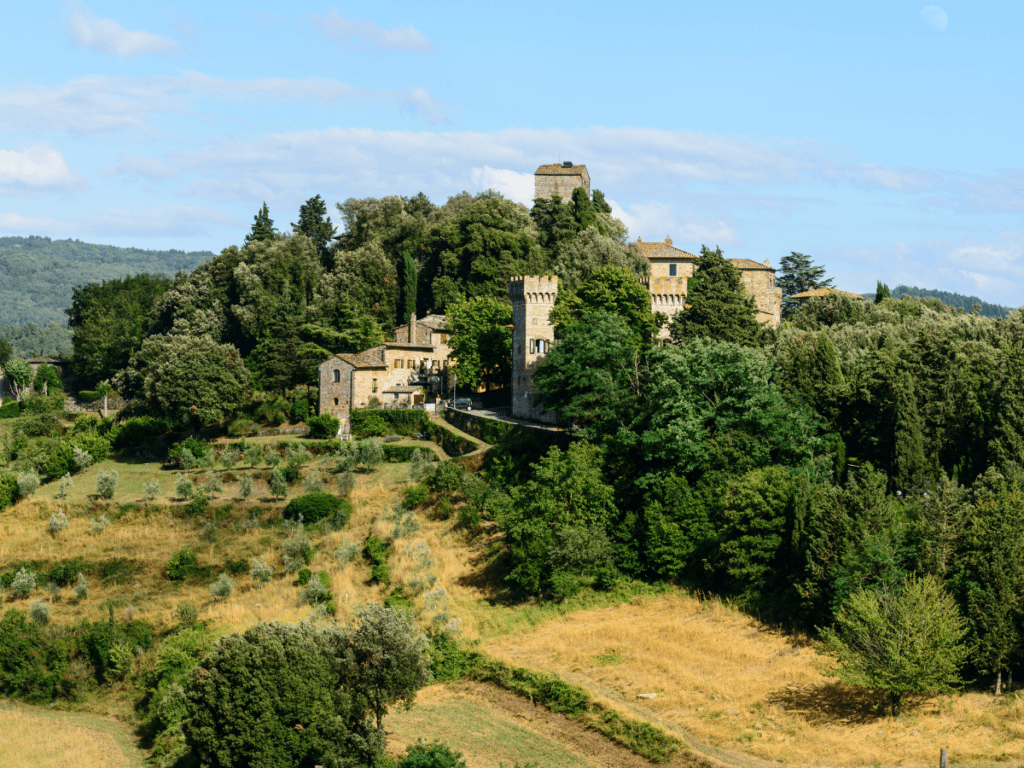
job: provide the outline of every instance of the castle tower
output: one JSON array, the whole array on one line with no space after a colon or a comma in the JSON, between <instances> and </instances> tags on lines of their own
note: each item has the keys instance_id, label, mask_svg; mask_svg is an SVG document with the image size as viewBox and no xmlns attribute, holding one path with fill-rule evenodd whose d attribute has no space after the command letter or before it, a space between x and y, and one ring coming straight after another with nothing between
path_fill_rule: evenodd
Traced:
<instances>
[{"instance_id":1,"label":"castle tower","mask_svg":"<svg viewBox=\"0 0 1024 768\"><path fill-rule=\"evenodd\" d=\"M575 165L569 162L541 165L535 170L535 199L548 198L559 195L564 203L569 203L572 199L573 190L578 187L583 187L589 199L591 193L590 184L590 178L585 165Z\"/></svg>"},{"instance_id":2,"label":"castle tower","mask_svg":"<svg viewBox=\"0 0 1024 768\"><path fill-rule=\"evenodd\" d=\"M512 372L513 389L512 396L512 412L514 417L534 419L551 423L556 421L557 415L534 403L536 394L533 378L537 368L545 358L554 340L553 327L550 322L549 315L557 298L558 276L521 276L510 279L509 294L513 305Z\"/></svg>"}]
</instances>

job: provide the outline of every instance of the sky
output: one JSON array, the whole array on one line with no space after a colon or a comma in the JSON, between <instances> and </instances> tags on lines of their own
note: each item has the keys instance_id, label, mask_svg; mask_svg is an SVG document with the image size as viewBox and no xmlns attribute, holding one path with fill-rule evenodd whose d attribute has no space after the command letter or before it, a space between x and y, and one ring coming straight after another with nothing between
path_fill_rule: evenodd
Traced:
<instances>
[{"instance_id":1,"label":"sky","mask_svg":"<svg viewBox=\"0 0 1024 768\"><path fill-rule=\"evenodd\" d=\"M277 227L288 232L302 202L319 193L331 208L344 199L425 193L438 205L455 193L491 188L530 206L536 166L564 160L587 165L593 188L602 189L634 239L664 240L690 251L719 245L727 257L778 261L792 251L808 254L846 291L873 292L877 281L956 291L1014 307L1024 303L1024 170L1021 36L1024 4L1004 2L779 2L456 2L322 3L292 2L68 2L4 3L5 44L0 51L0 235L37 235L140 248L218 251L243 239L264 200Z\"/></svg>"}]
</instances>

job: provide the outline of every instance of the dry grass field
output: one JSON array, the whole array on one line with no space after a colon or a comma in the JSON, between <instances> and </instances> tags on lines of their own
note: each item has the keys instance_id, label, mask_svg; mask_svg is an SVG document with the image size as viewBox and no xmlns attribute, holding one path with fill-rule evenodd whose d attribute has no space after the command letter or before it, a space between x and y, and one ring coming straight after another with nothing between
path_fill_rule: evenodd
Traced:
<instances>
[{"instance_id":1,"label":"dry grass field","mask_svg":"<svg viewBox=\"0 0 1024 768\"><path fill-rule=\"evenodd\" d=\"M851 766L856 765L934 766L941 746L949 749L952 765L1024 762L1024 697L975 694L939 697L915 702L898 721L877 713L877 702L823 677L817 669L821 659L806 638L773 631L728 605L678 594L652 598L638 598L629 604L580 612L548 622L533 630L485 640L485 649L510 663L556 672L636 714L679 731L688 741L727 761L744 753L789 765ZM656 693L654 699L637 699L640 693Z\"/></svg>"},{"instance_id":2,"label":"dry grass field","mask_svg":"<svg viewBox=\"0 0 1024 768\"><path fill-rule=\"evenodd\" d=\"M125 768L141 768L145 765L143 753L132 745L132 735L126 727L114 721L84 714L55 712L0 702L0 764L7 768Z\"/></svg>"}]
</instances>

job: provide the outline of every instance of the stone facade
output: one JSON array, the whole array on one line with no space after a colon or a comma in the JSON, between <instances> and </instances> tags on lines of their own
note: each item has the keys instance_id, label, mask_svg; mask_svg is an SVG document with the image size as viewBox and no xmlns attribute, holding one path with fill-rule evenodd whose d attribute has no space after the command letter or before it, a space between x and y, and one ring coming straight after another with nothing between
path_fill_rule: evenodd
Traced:
<instances>
[{"instance_id":1,"label":"stone facade","mask_svg":"<svg viewBox=\"0 0 1024 768\"><path fill-rule=\"evenodd\" d=\"M540 165L535 172L535 199L548 198L559 195L564 203L571 201L573 190L578 187L582 187L589 197L591 193L590 178L585 165L575 165L567 163Z\"/></svg>"},{"instance_id":2,"label":"stone facade","mask_svg":"<svg viewBox=\"0 0 1024 768\"><path fill-rule=\"evenodd\" d=\"M758 321L772 328L778 328L781 322L781 311L782 289L776 286L775 277L775 269L770 267L768 259L761 263L747 259L729 259L730 263L740 270L743 284L748 293L754 297Z\"/></svg>"},{"instance_id":3,"label":"stone facade","mask_svg":"<svg viewBox=\"0 0 1024 768\"><path fill-rule=\"evenodd\" d=\"M411 319L410 323L395 330L396 341L385 343L356 354L335 354L319 365L319 391L318 412L339 418L343 434L349 431L351 409L368 407L374 398L384 407L401 407L423 403L427 391L440 392L447 378L450 352L444 316L434 315L422 320Z\"/></svg>"},{"instance_id":4,"label":"stone facade","mask_svg":"<svg viewBox=\"0 0 1024 768\"><path fill-rule=\"evenodd\" d=\"M673 316L684 308L687 291L687 279L692 277L699 262L698 256L673 246L671 237L666 237L664 242L644 242L639 237L636 244L649 263L649 278L643 281L651 296L651 311L655 313L660 312L667 316L670 324ZM659 333L659 338L666 340L669 336L669 323L665 324Z\"/></svg>"},{"instance_id":5,"label":"stone facade","mask_svg":"<svg viewBox=\"0 0 1024 768\"><path fill-rule=\"evenodd\" d=\"M549 316L557 297L558 287L558 276L523 276L511 278L509 285L509 293L513 307L512 413L514 417L532 419L552 423L556 421L557 415L536 404L536 392L533 379L537 368L544 359L555 339Z\"/></svg>"}]
</instances>

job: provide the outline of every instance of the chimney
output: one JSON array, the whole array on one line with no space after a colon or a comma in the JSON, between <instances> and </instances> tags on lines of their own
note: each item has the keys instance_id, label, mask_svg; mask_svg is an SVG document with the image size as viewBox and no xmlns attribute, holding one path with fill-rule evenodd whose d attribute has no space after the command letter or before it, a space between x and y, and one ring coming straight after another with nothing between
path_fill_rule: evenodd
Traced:
<instances>
[{"instance_id":1,"label":"chimney","mask_svg":"<svg viewBox=\"0 0 1024 768\"><path fill-rule=\"evenodd\" d=\"M666 236L665 241L664 241L666 245L671 246L672 246L673 242L670 236Z\"/></svg>"},{"instance_id":2,"label":"chimney","mask_svg":"<svg viewBox=\"0 0 1024 768\"><path fill-rule=\"evenodd\" d=\"M414 343L414 327L416 320L416 316L415 312L410 315L408 344Z\"/></svg>"}]
</instances>

